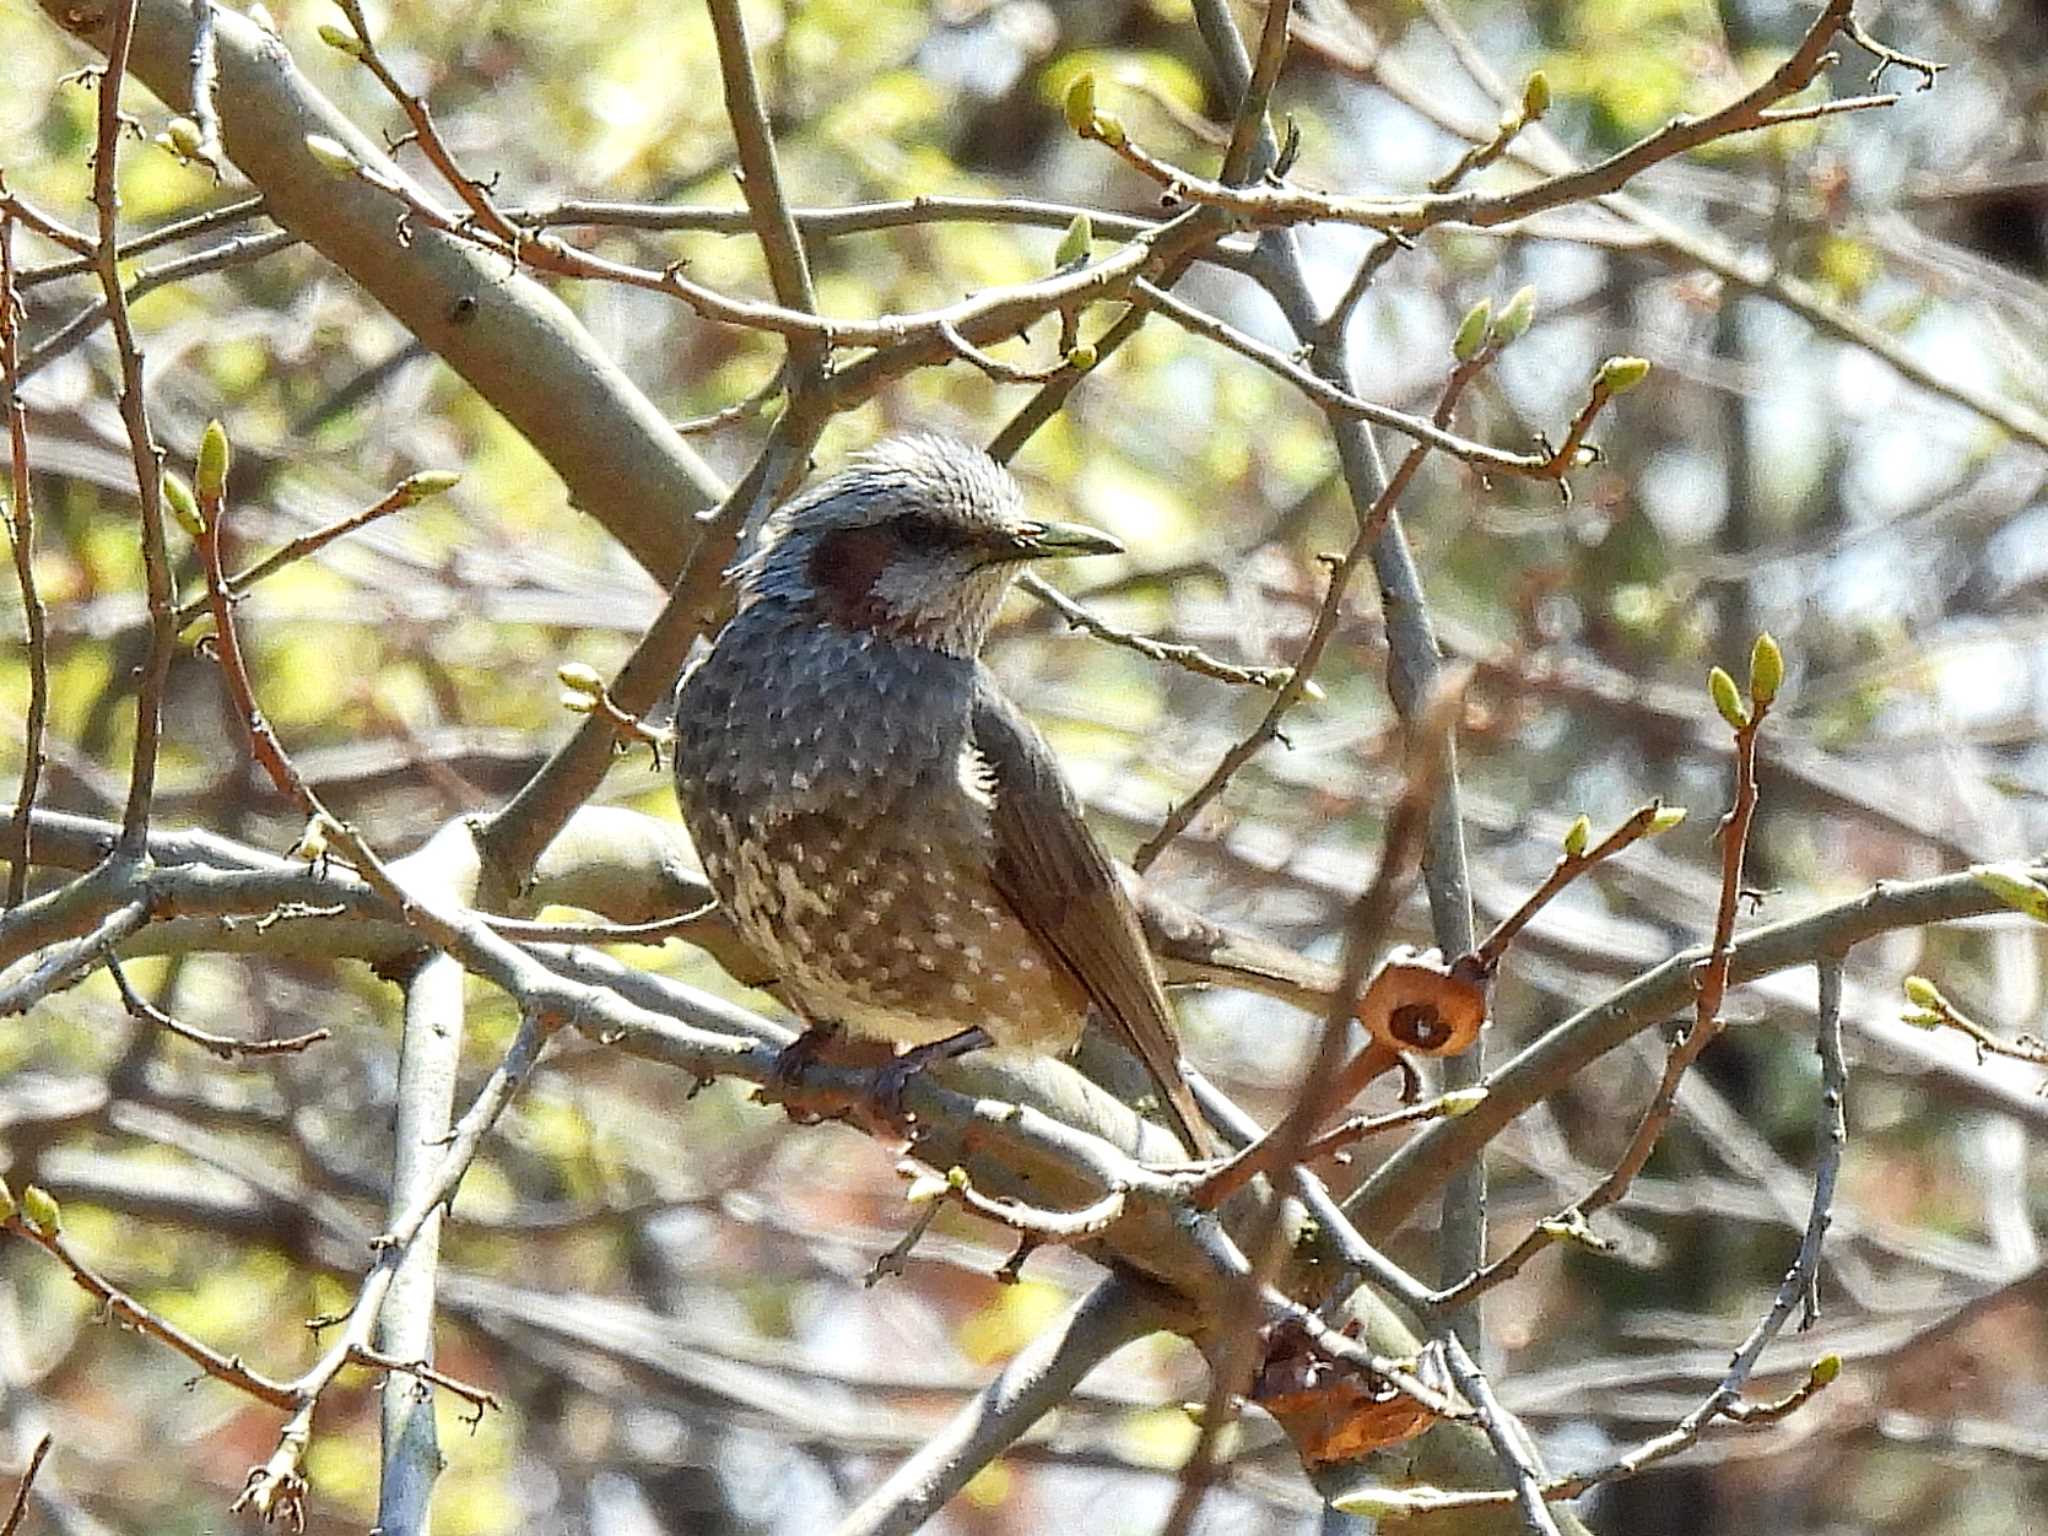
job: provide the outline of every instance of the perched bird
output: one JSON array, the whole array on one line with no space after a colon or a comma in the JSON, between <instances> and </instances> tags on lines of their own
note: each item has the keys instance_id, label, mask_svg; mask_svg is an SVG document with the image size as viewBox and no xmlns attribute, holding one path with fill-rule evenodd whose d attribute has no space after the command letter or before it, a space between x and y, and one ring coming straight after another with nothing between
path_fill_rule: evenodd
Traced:
<instances>
[{"instance_id":1,"label":"perched bird","mask_svg":"<svg viewBox=\"0 0 2048 1536\"><path fill-rule=\"evenodd\" d=\"M791 500L768 520L758 551L737 567L739 611L681 682L675 716L677 788L686 823L710 880L741 932L778 970L785 995L810 1027L924 1047L982 1030L996 1047L1057 1054L1075 1046L1091 1006L1131 1048L1156 1081L1165 1114L1192 1154L1210 1146L1182 1073L1174 1022L1131 902L1040 734L999 691L978 654L1005 595L1026 561L1120 552L1117 542L1091 529L1028 519L1017 482L981 450L939 436L889 439Z\"/></svg>"}]
</instances>

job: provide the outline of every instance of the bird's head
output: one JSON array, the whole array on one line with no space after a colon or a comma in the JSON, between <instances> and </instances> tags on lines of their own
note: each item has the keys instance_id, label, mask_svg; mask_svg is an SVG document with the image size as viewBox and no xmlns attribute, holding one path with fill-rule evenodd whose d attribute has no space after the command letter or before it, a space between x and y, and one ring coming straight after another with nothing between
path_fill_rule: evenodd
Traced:
<instances>
[{"instance_id":1,"label":"bird's head","mask_svg":"<svg viewBox=\"0 0 2048 1536\"><path fill-rule=\"evenodd\" d=\"M886 440L787 503L768 521L759 550L735 570L747 600L766 599L804 606L826 623L884 635L964 657L977 653L1011 584L1028 560L1121 552L1119 543L1094 529L1027 518L1019 486L1007 471L979 449L938 435L913 435Z\"/></svg>"}]
</instances>

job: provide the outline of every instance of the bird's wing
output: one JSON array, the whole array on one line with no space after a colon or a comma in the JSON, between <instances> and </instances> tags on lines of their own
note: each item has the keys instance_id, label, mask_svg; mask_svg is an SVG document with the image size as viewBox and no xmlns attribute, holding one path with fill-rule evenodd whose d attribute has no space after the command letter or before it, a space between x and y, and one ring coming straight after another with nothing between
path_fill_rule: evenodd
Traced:
<instances>
[{"instance_id":1,"label":"bird's wing","mask_svg":"<svg viewBox=\"0 0 2048 1536\"><path fill-rule=\"evenodd\" d=\"M1108 858L1082 820L1078 805L1043 738L981 671L977 680L971 718L972 744L991 778L994 884L1024 925L1056 961L1066 967L1147 1069L1160 1090L1162 1104L1179 1137L1194 1156L1206 1155L1212 1145L1182 1073L1176 1028L1132 904Z\"/></svg>"}]
</instances>

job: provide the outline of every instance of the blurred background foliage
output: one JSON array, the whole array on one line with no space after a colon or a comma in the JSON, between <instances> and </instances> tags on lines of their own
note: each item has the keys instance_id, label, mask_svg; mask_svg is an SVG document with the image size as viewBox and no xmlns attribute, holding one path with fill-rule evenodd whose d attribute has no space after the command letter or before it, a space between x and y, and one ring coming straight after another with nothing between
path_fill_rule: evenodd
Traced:
<instances>
[{"instance_id":1,"label":"blurred background foliage","mask_svg":"<svg viewBox=\"0 0 2048 1536\"><path fill-rule=\"evenodd\" d=\"M1751 871L1765 918L2048 841L2045 454L1861 350L1582 207L1495 232L1439 231L1389 265L1348 338L1365 392L1411 410L1434 398L1462 312L1533 282L1537 322L1468 398L1460 430L1509 449L1560 434L1604 355L1651 358L1652 380L1605 415L1573 496L1432 460L1402 506L1447 650L1481 664L1461 731L1477 901L1497 917L1546 871L1575 814L1607 826L1653 795L1695 814L1551 908L1502 978L1490 1050L1497 1058L1707 928L1729 761L1699 682L1768 627L1793 661L1768 742ZM992 1284L999 1235L948 1216L896 1281L860 1284L908 1219L885 1150L839 1127L799 1131L728 1084L686 1098L672 1074L566 1040L514 1105L464 1188L449 1239L441 1364L504 1401L473 1433L443 1407L445 1532L817 1531L1086 1282L1085 1260L1049 1250L1016 1288ZM320 793L388 852L503 799L568 731L552 673L567 658L616 665L657 607L657 587L565 499L548 465L336 270L296 247L140 299L155 428L178 465L219 415L238 446L233 535L245 556L364 505L416 469L459 469L460 486L266 582L241 610L257 688ZM1596 1529L1648 1533L2019 1531L2048 1506L2048 1339L2038 1301L2044 1109L2030 1074L1897 1026L1897 976L1918 969L2010 1032L2041 1013L2040 940L2015 921L1895 936L1860 950L1851 974L1852 1140L1825 1288L1846 1382L1779 1433L1734 1437L1591 1504ZM287 1372L309 1357L303 1320L341 1305L362 1258L295 1214L327 1200L374 1226L387 1158L397 993L357 964L192 955L134 963L136 984L183 1016L243 1033L335 1031L313 1052L230 1067L128 1020L104 975L0 1032L0 1121L11 1179L57 1189L79 1248L144 1301L223 1347ZM1895 45L1949 62L1938 89L1881 112L1750 135L1653 172L1634 191L1661 215L1837 302L1943 376L2048 410L2048 7L1988 0L1907 0L1870 21ZM1175 0L805 0L749 13L793 199L808 207L936 193L1043 198L1151 214L1158 190L1062 126L1061 91L1084 68L1143 143L1208 168L1222 111L1186 7ZM1809 979L1743 989L1666 1145L1612 1222L1617 1255L1553 1254L1487 1304L1497 1377L1564 1465L1665 1424L1712 1378L1790 1259L1815 1135ZM1350 524L1322 417L1278 378L1155 320L1017 458L1034 503L1114 530L1132 553L1059 575L1112 621L1253 663L1289 662ZM1417 187L1496 117L1459 50L1515 82L1540 65L1557 94L1549 126L1589 160L1774 68L1812 8L1773 0L1307 4L1277 103L1301 128L1300 183L1346 190ZM739 206L709 24L697 7L606 0L578 6L389 4L373 10L382 49L503 205L581 197ZM46 1257L13 1243L0 1256L0 1377L10 1465L45 1423L59 1438L50 1480L79 1531L213 1532L276 1420L95 1315ZM1351 602L1312 703L1156 867L1194 905L1320 953L1371 864L1399 761L1371 590ZM44 806L118 815L143 633L131 481L103 336L27 379L55 700ZM1127 852L1254 722L1267 700L1085 639L1020 598L993 662L1052 737L1108 839ZM982 1476L937 1530L1155 1529L1193 1428L1163 1404L1201 1391L1192 1352L1165 1338L1120 1357L1045 1437ZM813 243L822 306L851 316L903 312L1048 271L1059 229L943 222ZM767 381L780 348L643 291L558 287L601 345L676 420L713 413ZM13 191L82 223L93 97L62 78L82 55L31 7L0 7L0 158ZM1495 1143L1493 1221L1507 1235L1579 1192L1615 1152L1656 1071L1649 1041L1602 1063ZM173 666L159 815L281 850L298 830L250 762L213 668L186 651ZM1183 1000L1191 1055L1242 1101L1269 1113L1291 1089L1312 1022L1271 1002L1218 993ZM831 424L819 462L911 425L986 441L1024 394L963 365L924 370ZM312 1459L315 1530L359 1530L375 1505L375 1394L360 1380L325 1408ZM579 228L575 240L732 291L767 291L752 237ZM1308 1530L1317 1515L1286 1450L1255 1429L1206 1530ZM371 78L316 37L329 7L282 0L271 11L302 70L367 130L400 121ZM120 161L124 217L141 230L238 192L140 143ZM1271 303L1236 275L1203 267L1181 292L1259 337L1286 340ZM1301 234L1320 295L1339 292L1370 237L1330 227ZM0 775L19 771L25 656L0 649ZM635 755L611 773L606 798L673 818L669 787ZM29 349L94 295L77 279L28 291ZM739 474L765 426L759 415L694 439L721 473ZM482 1074L517 1021L480 987L467 1051ZM708 962L676 945L624 954L730 990ZM137 87L129 103L151 133L167 114ZM1865 87L1856 57L1832 71L1836 95ZM1426 1233L1389 1240L1421 1265Z\"/></svg>"}]
</instances>

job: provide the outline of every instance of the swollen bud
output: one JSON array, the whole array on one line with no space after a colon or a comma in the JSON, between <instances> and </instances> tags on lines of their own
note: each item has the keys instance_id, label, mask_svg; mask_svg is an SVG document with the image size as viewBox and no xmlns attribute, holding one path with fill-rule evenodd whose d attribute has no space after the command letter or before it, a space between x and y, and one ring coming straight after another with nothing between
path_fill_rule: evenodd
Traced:
<instances>
[{"instance_id":1,"label":"swollen bud","mask_svg":"<svg viewBox=\"0 0 2048 1536\"><path fill-rule=\"evenodd\" d=\"M360 169L361 161L350 149L338 140L326 135L312 134L304 138L306 150L326 169L338 176L350 176Z\"/></svg>"},{"instance_id":2,"label":"swollen bud","mask_svg":"<svg viewBox=\"0 0 2048 1536\"><path fill-rule=\"evenodd\" d=\"M1544 71L1538 70L1532 72L1526 80L1522 102L1522 114L1525 121L1540 119L1549 109L1552 99L1550 83Z\"/></svg>"},{"instance_id":3,"label":"swollen bud","mask_svg":"<svg viewBox=\"0 0 2048 1536\"><path fill-rule=\"evenodd\" d=\"M1492 327L1492 335L1496 345L1505 346L1517 340L1529 330L1533 322L1537 298L1535 285L1525 285L1510 297L1499 313Z\"/></svg>"},{"instance_id":4,"label":"swollen bud","mask_svg":"<svg viewBox=\"0 0 2048 1536\"><path fill-rule=\"evenodd\" d=\"M1067 365L1078 371L1086 371L1093 368L1100 359L1095 345L1083 343L1076 345L1067 352L1065 359Z\"/></svg>"},{"instance_id":5,"label":"swollen bud","mask_svg":"<svg viewBox=\"0 0 2048 1536\"><path fill-rule=\"evenodd\" d=\"M579 690L565 688L558 696L559 705L568 712L584 715L592 714L595 710L598 702L597 697Z\"/></svg>"},{"instance_id":6,"label":"swollen bud","mask_svg":"<svg viewBox=\"0 0 2048 1536\"><path fill-rule=\"evenodd\" d=\"M22 1193L20 1200L22 1214L30 1225L46 1235L53 1236L61 1229L61 1214L58 1202L47 1190L37 1185L29 1185Z\"/></svg>"},{"instance_id":7,"label":"swollen bud","mask_svg":"<svg viewBox=\"0 0 2048 1536\"><path fill-rule=\"evenodd\" d=\"M581 662L567 662L558 667L558 679L567 694L575 694L590 700L602 696L604 685L601 676L593 667Z\"/></svg>"},{"instance_id":8,"label":"swollen bud","mask_svg":"<svg viewBox=\"0 0 2048 1536\"><path fill-rule=\"evenodd\" d=\"M1842 1367L1842 1358L1838 1353L1830 1352L1818 1358L1810 1368L1809 1380L1815 1388L1827 1387L1839 1377Z\"/></svg>"},{"instance_id":9,"label":"swollen bud","mask_svg":"<svg viewBox=\"0 0 2048 1536\"><path fill-rule=\"evenodd\" d=\"M166 125L164 138L175 152L187 159L197 158L204 148L203 134L197 123L189 118L179 116L171 119Z\"/></svg>"},{"instance_id":10,"label":"swollen bud","mask_svg":"<svg viewBox=\"0 0 2048 1536\"><path fill-rule=\"evenodd\" d=\"M1092 221L1088 213L1082 212L1075 215L1061 239L1055 253L1055 268L1062 269L1084 262L1090 254L1093 238Z\"/></svg>"},{"instance_id":11,"label":"swollen bud","mask_svg":"<svg viewBox=\"0 0 2048 1536\"><path fill-rule=\"evenodd\" d=\"M1652 365L1646 359L1630 356L1618 356L1607 359L1600 368L1597 380L1610 396L1618 396L1638 386L1649 374Z\"/></svg>"},{"instance_id":12,"label":"swollen bud","mask_svg":"<svg viewBox=\"0 0 2048 1536\"><path fill-rule=\"evenodd\" d=\"M1753 646L1750 675L1750 692L1752 700L1760 707L1770 704L1776 696L1784 678L1784 659L1779 645L1767 631L1759 634Z\"/></svg>"},{"instance_id":13,"label":"swollen bud","mask_svg":"<svg viewBox=\"0 0 2048 1536\"><path fill-rule=\"evenodd\" d=\"M1455 333L1451 350L1456 361L1469 362L1477 355L1485 343L1492 320L1492 304L1490 298L1482 298L1466 312Z\"/></svg>"},{"instance_id":14,"label":"swollen bud","mask_svg":"<svg viewBox=\"0 0 2048 1536\"><path fill-rule=\"evenodd\" d=\"M2022 866L1973 866L1969 872L1975 882L1990 892L2006 905L2042 923L2048 923L2048 890L2031 878Z\"/></svg>"},{"instance_id":15,"label":"swollen bud","mask_svg":"<svg viewBox=\"0 0 2048 1536\"><path fill-rule=\"evenodd\" d=\"M1660 806L1653 815L1648 828L1648 835L1659 835L1675 828L1687 818L1687 808L1680 806Z\"/></svg>"},{"instance_id":16,"label":"swollen bud","mask_svg":"<svg viewBox=\"0 0 2048 1536\"><path fill-rule=\"evenodd\" d=\"M354 34L330 23L319 25L317 30L319 38L329 46L353 58L360 59L364 56L364 46L360 38Z\"/></svg>"},{"instance_id":17,"label":"swollen bud","mask_svg":"<svg viewBox=\"0 0 2048 1536\"><path fill-rule=\"evenodd\" d=\"M200 499L210 505L217 505L224 496L231 459L229 440L224 427L218 419L213 419L205 428L199 447L195 468L195 489Z\"/></svg>"},{"instance_id":18,"label":"swollen bud","mask_svg":"<svg viewBox=\"0 0 2048 1536\"><path fill-rule=\"evenodd\" d=\"M1724 720L1734 729L1741 730L1749 727L1750 717L1732 677L1724 668L1716 666L1711 669L1709 676L1710 695L1716 708Z\"/></svg>"},{"instance_id":19,"label":"swollen bud","mask_svg":"<svg viewBox=\"0 0 2048 1536\"><path fill-rule=\"evenodd\" d=\"M1591 827L1588 815L1580 814L1568 829L1563 839L1563 849L1566 855L1572 858L1578 858L1584 855L1588 845Z\"/></svg>"},{"instance_id":20,"label":"swollen bud","mask_svg":"<svg viewBox=\"0 0 2048 1536\"><path fill-rule=\"evenodd\" d=\"M410 506L436 495L445 493L461 482L461 475L448 471L421 471L406 478L396 489L402 505Z\"/></svg>"},{"instance_id":21,"label":"swollen bud","mask_svg":"<svg viewBox=\"0 0 2048 1536\"><path fill-rule=\"evenodd\" d=\"M1945 1000L1938 987L1927 977L1915 974L1907 976L1903 983L1903 990L1908 999L1922 1008L1933 1009L1941 1007Z\"/></svg>"},{"instance_id":22,"label":"swollen bud","mask_svg":"<svg viewBox=\"0 0 2048 1536\"><path fill-rule=\"evenodd\" d=\"M310 864L316 863L327 855L328 847L329 821L324 816L316 815L308 821L300 836L287 854L288 858Z\"/></svg>"},{"instance_id":23,"label":"swollen bud","mask_svg":"<svg viewBox=\"0 0 2048 1536\"><path fill-rule=\"evenodd\" d=\"M1472 1112L1485 1102L1489 1095L1487 1089L1482 1087L1473 1087L1446 1092L1438 1100L1440 1112L1445 1118L1456 1118Z\"/></svg>"},{"instance_id":24,"label":"swollen bud","mask_svg":"<svg viewBox=\"0 0 2048 1536\"><path fill-rule=\"evenodd\" d=\"M1093 72L1082 72L1070 83L1064 99L1063 108L1066 123L1075 134L1087 137L1094 125L1096 116L1096 81Z\"/></svg>"},{"instance_id":25,"label":"swollen bud","mask_svg":"<svg viewBox=\"0 0 2048 1536\"><path fill-rule=\"evenodd\" d=\"M11 1190L4 1180L0 1178L0 1223L13 1218L17 1209L16 1201Z\"/></svg>"},{"instance_id":26,"label":"swollen bud","mask_svg":"<svg viewBox=\"0 0 2048 1536\"><path fill-rule=\"evenodd\" d=\"M206 524L189 485L172 471L164 470L161 479L161 493L163 502L186 533L196 540L205 536Z\"/></svg>"}]
</instances>

